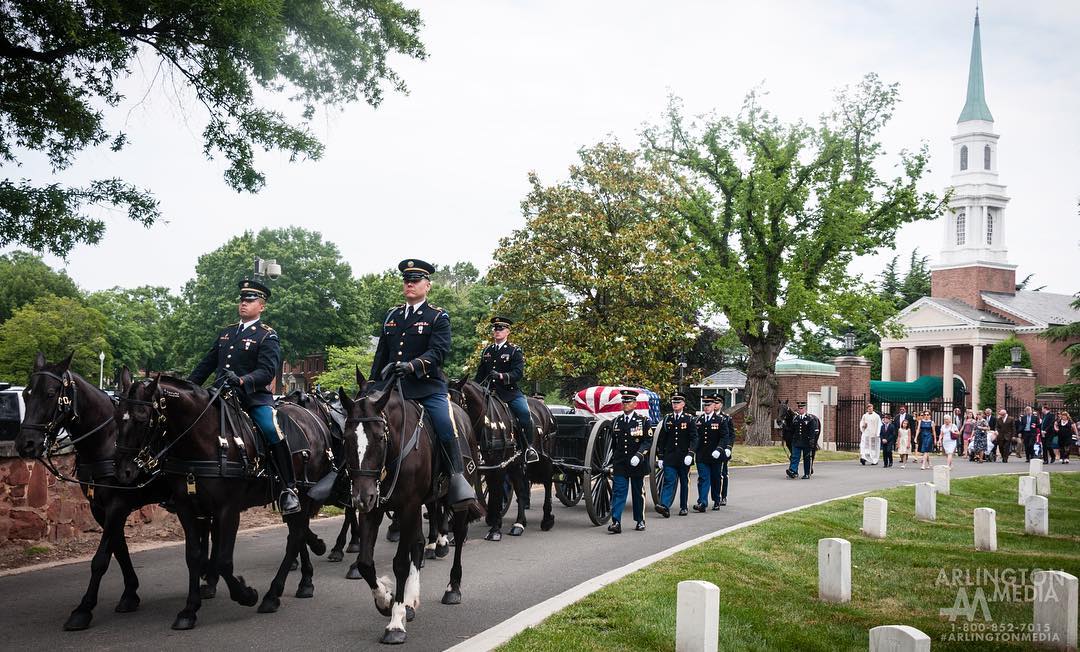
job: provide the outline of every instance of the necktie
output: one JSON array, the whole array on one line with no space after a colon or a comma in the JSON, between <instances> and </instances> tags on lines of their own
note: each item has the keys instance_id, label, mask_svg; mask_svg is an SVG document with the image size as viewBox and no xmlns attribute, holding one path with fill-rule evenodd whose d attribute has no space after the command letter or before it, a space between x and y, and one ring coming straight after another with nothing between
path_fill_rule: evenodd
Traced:
<instances>
[{"instance_id":1,"label":"necktie","mask_svg":"<svg viewBox=\"0 0 1080 652\"><path fill-rule=\"evenodd\" d=\"M410 304L409 306L407 306L404 319L407 321L411 316L413 308Z\"/></svg>"}]
</instances>

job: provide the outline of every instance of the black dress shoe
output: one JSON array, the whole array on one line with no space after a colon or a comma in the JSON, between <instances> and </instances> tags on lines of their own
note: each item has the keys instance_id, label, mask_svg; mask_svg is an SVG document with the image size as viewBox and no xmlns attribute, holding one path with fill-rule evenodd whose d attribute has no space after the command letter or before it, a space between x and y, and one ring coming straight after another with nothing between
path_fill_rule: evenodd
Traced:
<instances>
[{"instance_id":1,"label":"black dress shoe","mask_svg":"<svg viewBox=\"0 0 1080 652\"><path fill-rule=\"evenodd\" d=\"M707 506L699 503L696 503L693 507L694 511L696 512L703 513L707 511Z\"/></svg>"},{"instance_id":2,"label":"black dress shoe","mask_svg":"<svg viewBox=\"0 0 1080 652\"><path fill-rule=\"evenodd\" d=\"M635 526L635 531L642 531L646 530L644 521L638 521Z\"/></svg>"},{"instance_id":3,"label":"black dress shoe","mask_svg":"<svg viewBox=\"0 0 1080 652\"><path fill-rule=\"evenodd\" d=\"M808 474L804 474L803 476L802 474L802 479L810 479L810 475Z\"/></svg>"},{"instance_id":4,"label":"black dress shoe","mask_svg":"<svg viewBox=\"0 0 1080 652\"><path fill-rule=\"evenodd\" d=\"M865 465L866 464L866 460L864 458L860 458L860 461L861 465Z\"/></svg>"},{"instance_id":5,"label":"black dress shoe","mask_svg":"<svg viewBox=\"0 0 1080 652\"><path fill-rule=\"evenodd\" d=\"M662 505L658 505L654 507L656 511L665 518L670 518L670 509Z\"/></svg>"},{"instance_id":6,"label":"black dress shoe","mask_svg":"<svg viewBox=\"0 0 1080 652\"><path fill-rule=\"evenodd\" d=\"M618 522L613 522L607 529L610 534L620 534L622 530L621 529L621 524Z\"/></svg>"},{"instance_id":7,"label":"black dress shoe","mask_svg":"<svg viewBox=\"0 0 1080 652\"><path fill-rule=\"evenodd\" d=\"M789 469L786 469L786 474L787 474L789 478L793 479L797 477L797 473L792 471L791 471L790 467Z\"/></svg>"},{"instance_id":8,"label":"black dress shoe","mask_svg":"<svg viewBox=\"0 0 1080 652\"><path fill-rule=\"evenodd\" d=\"M718 506L726 506L727 504L726 497L722 497L718 504L720 505Z\"/></svg>"},{"instance_id":9,"label":"black dress shoe","mask_svg":"<svg viewBox=\"0 0 1080 652\"><path fill-rule=\"evenodd\" d=\"M688 510L684 508L681 508L678 514L680 516L684 516L688 515Z\"/></svg>"}]
</instances>

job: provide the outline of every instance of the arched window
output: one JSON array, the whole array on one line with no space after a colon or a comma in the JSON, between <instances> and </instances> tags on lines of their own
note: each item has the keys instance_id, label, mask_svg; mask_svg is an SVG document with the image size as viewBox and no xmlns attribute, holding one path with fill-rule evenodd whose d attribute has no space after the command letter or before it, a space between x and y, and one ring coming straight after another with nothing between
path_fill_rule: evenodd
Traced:
<instances>
[{"instance_id":1,"label":"arched window","mask_svg":"<svg viewBox=\"0 0 1080 652\"><path fill-rule=\"evenodd\" d=\"M966 145L963 145L960 150L960 170L963 171L968 168L968 149Z\"/></svg>"},{"instance_id":2,"label":"arched window","mask_svg":"<svg viewBox=\"0 0 1080 652\"><path fill-rule=\"evenodd\" d=\"M991 149L990 145L985 145L984 150L984 170L991 170Z\"/></svg>"},{"instance_id":3,"label":"arched window","mask_svg":"<svg viewBox=\"0 0 1080 652\"><path fill-rule=\"evenodd\" d=\"M986 245L992 245L993 243L994 215L993 211L989 210L987 211L986 230Z\"/></svg>"},{"instance_id":4,"label":"arched window","mask_svg":"<svg viewBox=\"0 0 1080 652\"><path fill-rule=\"evenodd\" d=\"M956 245L964 245L966 241L966 214L963 209L956 214Z\"/></svg>"}]
</instances>

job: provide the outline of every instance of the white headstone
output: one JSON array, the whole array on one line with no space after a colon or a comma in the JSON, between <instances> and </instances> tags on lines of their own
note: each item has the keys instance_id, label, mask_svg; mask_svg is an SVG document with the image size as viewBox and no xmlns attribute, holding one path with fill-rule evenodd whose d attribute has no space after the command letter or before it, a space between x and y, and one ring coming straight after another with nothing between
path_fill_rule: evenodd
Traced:
<instances>
[{"instance_id":1,"label":"white headstone","mask_svg":"<svg viewBox=\"0 0 1080 652\"><path fill-rule=\"evenodd\" d=\"M974 529L975 549L981 551L988 551L992 552L997 550L996 515L996 511L991 508L976 508L974 511Z\"/></svg>"},{"instance_id":2,"label":"white headstone","mask_svg":"<svg viewBox=\"0 0 1080 652\"><path fill-rule=\"evenodd\" d=\"M931 638L923 632L915 628L904 625L885 625L870 629L870 641L869 648L870 652L929 652L931 648Z\"/></svg>"},{"instance_id":3,"label":"white headstone","mask_svg":"<svg viewBox=\"0 0 1080 652\"><path fill-rule=\"evenodd\" d=\"M1078 650L1078 578L1062 571L1035 571L1032 576L1035 594L1033 612L1033 630L1036 636L1045 636L1045 640L1036 639L1035 642L1054 649L1069 650Z\"/></svg>"},{"instance_id":4,"label":"white headstone","mask_svg":"<svg viewBox=\"0 0 1080 652\"><path fill-rule=\"evenodd\" d=\"M937 465L933 467L933 483L938 494L950 495L950 476L951 470L949 466L945 465Z\"/></svg>"},{"instance_id":5,"label":"white headstone","mask_svg":"<svg viewBox=\"0 0 1080 652\"><path fill-rule=\"evenodd\" d=\"M886 499L879 497L868 497L864 499L864 509L862 531L866 536L879 539L885 539L887 530L888 504Z\"/></svg>"},{"instance_id":6,"label":"white headstone","mask_svg":"<svg viewBox=\"0 0 1080 652\"><path fill-rule=\"evenodd\" d=\"M844 539L836 538L821 538L818 542L819 588L819 599L826 602L849 602L851 598L851 549L850 542Z\"/></svg>"},{"instance_id":7,"label":"white headstone","mask_svg":"<svg viewBox=\"0 0 1080 652\"><path fill-rule=\"evenodd\" d=\"M718 648L719 590L715 584L703 581L680 581L677 588L676 636L676 652L716 652Z\"/></svg>"},{"instance_id":8,"label":"white headstone","mask_svg":"<svg viewBox=\"0 0 1080 652\"><path fill-rule=\"evenodd\" d=\"M1036 478L1031 476L1019 476L1018 497L1018 504L1022 506L1026 505L1028 497L1036 495Z\"/></svg>"},{"instance_id":9,"label":"white headstone","mask_svg":"<svg viewBox=\"0 0 1080 652\"><path fill-rule=\"evenodd\" d=\"M1051 487L1050 472L1042 471L1035 476L1036 484L1036 491L1037 495L1046 496L1051 496Z\"/></svg>"},{"instance_id":10,"label":"white headstone","mask_svg":"<svg viewBox=\"0 0 1080 652\"><path fill-rule=\"evenodd\" d=\"M925 482L916 484L916 518L923 520L936 520L936 489L934 484Z\"/></svg>"},{"instance_id":11,"label":"white headstone","mask_svg":"<svg viewBox=\"0 0 1080 652\"><path fill-rule=\"evenodd\" d=\"M1025 506L1025 533L1043 536L1049 535L1048 520L1048 500L1045 496L1030 496Z\"/></svg>"},{"instance_id":12,"label":"white headstone","mask_svg":"<svg viewBox=\"0 0 1080 652\"><path fill-rule=\"evenodd\" d=\"M1043 463L1042 459L1036 458L1029 461L1029 475L1034 476L1043 471Z\"/></svg>"}]
</instances>

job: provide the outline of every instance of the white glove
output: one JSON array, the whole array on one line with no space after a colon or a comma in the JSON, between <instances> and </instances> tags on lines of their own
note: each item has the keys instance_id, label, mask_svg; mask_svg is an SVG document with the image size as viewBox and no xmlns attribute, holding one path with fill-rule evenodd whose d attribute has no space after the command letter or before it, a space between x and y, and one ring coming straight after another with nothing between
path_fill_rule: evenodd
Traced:
<instances>
[{"instance_id":1,"label":"white glove","mask_svg":"<svg viewBox=\"0 0 1080 652\"><path fill-rule=\"evenodd\" d=\"M632 456L630 460L630 464L633 468L634 467L638 466L641 460L641 458L637 455Z\"/></svg>"},{"instance_id":2,"label":"white glove","mask_svg":"<svg viewBox=\"0 0 1080 652\"><path fill-rule=\"evenodd\" d=\"M721 454L719 450L714 450L711 454L712 458L715 459L719 459L720 455Z\"/></svg>"},{"instance_id":3,"label":"white glove","mask_svg":"<svg viewBox=\"0 0 1080 652\"><path fill-rule=\"evenodd\" d=\"M658 469L662 470L664 466L663 460L657 460L656 464Z\"/></svg>"},{"instance_id":4,"label":"white glove","mask_svg":"<svg viewBox=\"0 0 1080 652\"><path fill-rule=\"evenodd\" d=\"M685 466L689 466L691 465L693 460L691 455L687 455L684 459L684 464Z\"/></svg>"},{"instance_id":5,"label":"white glove","mask_svg":"<svg viewBox=\"0 0 1080 652\"><path fill-rule=\"evenodd\" d=\"M732 452L730 448L726 448L724 452L726 458L729 459L731 458Z\"/></svg>"}]
</instances>

